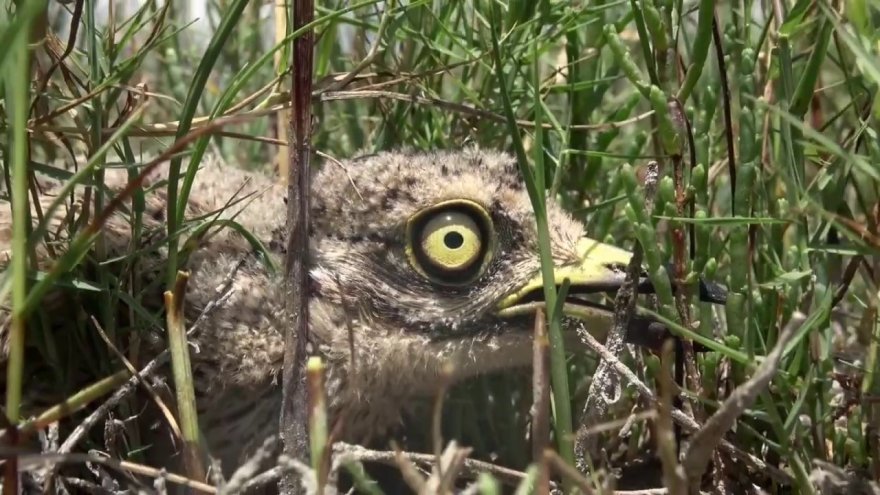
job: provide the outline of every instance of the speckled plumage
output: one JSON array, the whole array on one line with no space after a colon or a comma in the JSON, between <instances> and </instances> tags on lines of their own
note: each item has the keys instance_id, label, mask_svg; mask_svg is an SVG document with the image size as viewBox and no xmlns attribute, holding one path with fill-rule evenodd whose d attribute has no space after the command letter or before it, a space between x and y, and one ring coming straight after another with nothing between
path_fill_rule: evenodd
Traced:
<instances>
[{"instance_id":1,"label":"speckled plumage","mask_svg":"<svg viewBox=\"0 0 880 495\"><path fill-rule=\"evenodd\" d=\"M425 153L381 153L339 163L327 162L314 177L311 234L313 295L310 304L313 345L329 362L328 391L333 412L345 411L347 438L359 440L381 435L398 424L402 405L415 397L432 395L446 365L452 365L454 380L531 363L531 317L500 318L496 313L497 302L538 274L539 262L533 213L515 161L507 155L473 148ZM244 260L233 281L233 293L226 303L211 313L194 339L197 351L192 354L201 424L212 452L228 470L238 464L263 438L277 430L285 316L280 280L269 274L244 237L224 228L203 241L185 265L192 272L186 300L188 318L194 318L217 294L217 289L235 265ZM488 210L497 235L497 246L484 274L465 286L450 287L431 282L415 271L405 253L405 222L417 211L448 199L469 200ZM210 162L199 171L187 214L188 219L223 208L231 198L254 194L220 215L241 223L265 244L275 262L282 265L284 253L284 190L271 178ZM584 235L583 226L551 203L547 209L556 266L578 263L577 243ZM107 227L110 252L125 252L131 239L125 217L117 215ZM148 196L145 231L163 229L164 187ZM140 261L139 271L147 281L164 273L162 250L157 256ZM7 243L10 226L8 204L0 205L0 242ZM110 188L121 186L123 177L113 177Z\"/></svg>"}]
</instances>

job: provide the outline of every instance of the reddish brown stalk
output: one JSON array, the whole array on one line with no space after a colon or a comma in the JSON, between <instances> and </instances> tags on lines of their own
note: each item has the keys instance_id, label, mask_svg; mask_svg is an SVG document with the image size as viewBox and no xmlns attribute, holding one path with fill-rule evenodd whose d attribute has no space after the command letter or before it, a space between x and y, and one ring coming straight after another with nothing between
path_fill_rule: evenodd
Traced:
<instances>
[{"instance_id":1,"label":"reddish brown stalk","mask_svg":"<svg viewBox=\"0 0 880 495\"><path fill-rule=\"evenodd\" d=\"M672 237L674 270L675 294L676 304L682 324L687 328L691 328L691 318L689 301L690 296L686 282L688 271L687 260L689 256L688 251L687 237L684 226L679 222L674 222L672 228ZM688 205L690 201L687 192L684 175L684 161L682 155L672 156L677 216L684 218L688 213ZM696 362L692 342L687 339L682 339L683 357L686 369L687 386L700 397L702 393L700 374ZM689 143L693 142L687 117L679 101L672 99L669 103L670 116L678 129L680 136L686 136ZM699 422L703 416L699 410L699 404L693 400L691 413L696 415Z\"/></svg>"},{"instance_id":2,"label":"reddish brown stalk","mask_svg":"<svg viewBox=\"0 0 880 495\"><path fill-rule=\"evenodd\" d=\"M281 436L284 442L284 451L291 459L309 459L308 411L304 405L308 403L308 391L303 383L305 379L306 346L309 339L308 284L308 234L309 230L311 130L311 101L313 70L313 31L309 30L293 41L290 136L295 140L289 148L287 229L288 240L285 270L289 292L288 307L292 322L285 335L285 343L283 377L283 398L281 414ZM314 16L314 0L293 0L292 29L297 30L310 23ZM283 475L280 486L282 493L300 493L302 489L295 472L291 471Z\"/></svg>"}]
</instances>

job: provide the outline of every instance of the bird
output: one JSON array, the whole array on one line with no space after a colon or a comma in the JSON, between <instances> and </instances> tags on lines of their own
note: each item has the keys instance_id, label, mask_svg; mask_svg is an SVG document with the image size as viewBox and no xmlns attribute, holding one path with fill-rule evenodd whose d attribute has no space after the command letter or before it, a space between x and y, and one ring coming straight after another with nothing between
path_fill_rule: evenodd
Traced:
<instances>
[{"instance_id":1,"label":"bird","mask_svg":"<svg viewBox=\"0 0 880 495\"><path fill-rule=\"evenodd\" d=\"M531 366L534 317L544 298L535 214L516 159L504 152L469 146L450 150L399 150L365 154L342 160L326 160L312 175L309 236L309 351L326 362L326 393L331 417L345 413L341 437L358 441L383 437L400 425L408 403L434 395L439 381L461 382L477 376ZM200 426L210 454L227 471L241 464L267 438L278 434L285 332L291 331L282 269L288 241L284 215L287 188L270 175L207 159L199 170L187 204L186 218L217 225L186 241L181 267L190 272L185 301L188 322L203 318L192 338L191 358ZM571 282L566 302L579 310L562 316L562 328L575 341L575 329L583 327L601 339L611 326L612 309L585 296L614 292L624 282L631 252L590 238L582 224L551 200L546 206L555 283ZM165 171L148 176L142 238L133 240L127 212L116 213L103 228L109 258L151 245L160 246L137 259L137 274L145 286L157 287L153 296L145 296L144 304L161 310L160 287L167 268L167 247L162 241L166 226ZM651 347L658 342L655 321L638 315L627 330L627 341ZM0 208L0 263L8 262L11 221L8 204ZM724 302L719 287L703 283L700 294L705 301ZM108 190L117 192L127 183L125 174L107 174ZM38 250L39 265L52 263L47 250ZM226 220L242 225L252 236L243 235ZM218 305L218 287L230 288ZM644 272L641 290L651 291Z\"/></svg>"}]
</instances>

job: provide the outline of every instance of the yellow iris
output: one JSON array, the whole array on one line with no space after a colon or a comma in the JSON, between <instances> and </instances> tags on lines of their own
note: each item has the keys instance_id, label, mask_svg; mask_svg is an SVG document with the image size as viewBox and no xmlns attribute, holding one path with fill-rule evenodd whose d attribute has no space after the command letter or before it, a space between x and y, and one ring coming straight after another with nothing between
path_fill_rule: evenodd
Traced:
<instances>
[{"instance_id":1,"label":"yellow iris","mask_svg":"<svg viewBox=\"0 0 880 495\"><path fill-rule=\"evenodd\" d=\"M438 270L454 272L467 269L478 260L482 251L482 242L480 230L477 224L470 216L458 211L446 211L438 214L427 222L421 232L420 245L425 258L429 262Z\"/></svg>"}]
</instances>

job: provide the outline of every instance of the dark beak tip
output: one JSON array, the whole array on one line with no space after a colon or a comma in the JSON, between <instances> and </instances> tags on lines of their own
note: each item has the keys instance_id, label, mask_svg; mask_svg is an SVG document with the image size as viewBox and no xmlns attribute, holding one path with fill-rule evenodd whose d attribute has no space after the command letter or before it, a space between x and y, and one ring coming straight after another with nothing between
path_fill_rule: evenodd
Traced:
<instances>
[{"instance_id":1,"label":"dark beak tip","mask_svg":"<svg viewBox=\"0 0 880 495\"><path fill-rule=\"evenodd\" d=\"M700 279L700 297L701 301L719 304L726 304L727 298L727 289L722 285L709 281Z\"/></svg>"}]
</instances>

